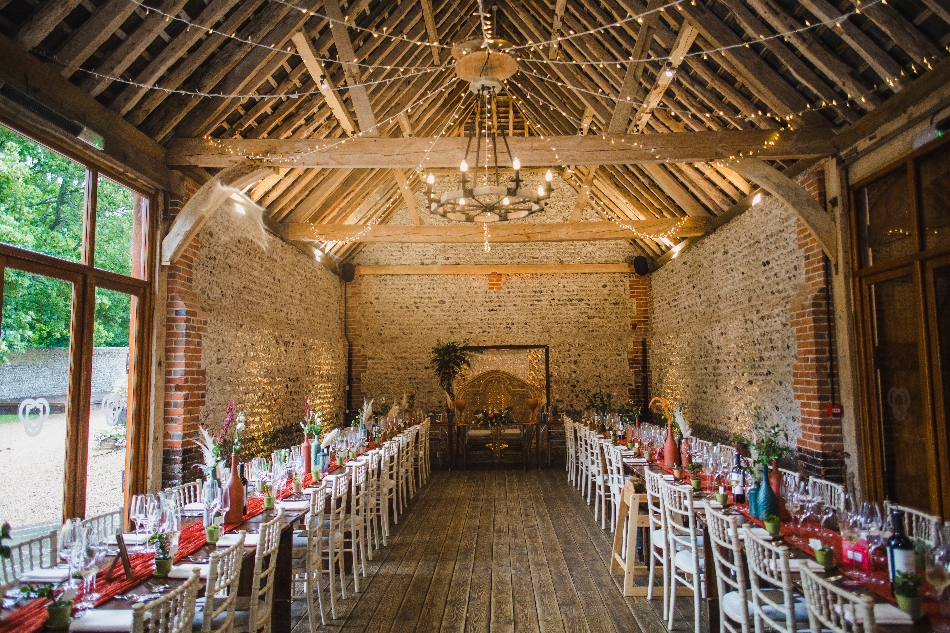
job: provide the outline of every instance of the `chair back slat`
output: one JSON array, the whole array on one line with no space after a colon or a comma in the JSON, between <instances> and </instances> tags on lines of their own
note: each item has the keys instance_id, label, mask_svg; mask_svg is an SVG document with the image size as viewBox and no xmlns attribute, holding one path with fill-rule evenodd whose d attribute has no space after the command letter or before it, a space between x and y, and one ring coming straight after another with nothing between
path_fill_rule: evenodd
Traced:
<instances>
[{"instance_id":1,"label":"chair back slat","mask_svg":"<svg viewBox=\"0 0 950 633\"><path fill-rule=\"evenodd\" d=\"M205 594L205 601L202 606L201 633L221 633L232 630L238 595L238 589L244 555L245 531L240 531L238 541L222 551L214 551L209 558L209 568ZM225 617L216 622L216 618L226 613Z\"/></svg>"},{"instance_id":2,"label":"chair back slat","mask_svg":"<svg viewBox=\"0 0 950 633\"><path fill-rule=\"evenodd\" d=\"M885 501L885 513L889 518L891 509L902 510L905 514L905 532L911 539L923 541L932 547L936 544L941 524L941 518L915 509Z\"/></svg>"},{"instance_id":3,"label":"chair back slat","mask_svg":"<svg viewBox=\"0 0 950 633\"><path fill-rule=\"evenodd\" d=\"M875 633L876 627L873 608L873 602L870 597L853 594L825 580L808 568L801 568L800 579L809 616L809 626L812 631L830 631L834 633Z\"/></svg>"},{"instance_id":4,"label":"chair back slat","mask_svg":"<svg viewBox=\"0 0 950 633\"><path fill-rule=\"evenodd\" d=\"M266 627L271 618L273 603L277 554L283 522L284 511L281 507L270 521L261 524L250 597L249 619L251 631L256 631Z\"/></svg>"},{"instance_id":5,"label":"chair back slat","mask_svg":"<svg viewBox=\"0 0 950 633\"><path fill-rule=\"evenodd\" d=\"M708 500L704 500L707 532L714 559L718 593L721 598L730 592L736 592L737 596L738 612L736 620L725 616L724 601L720 600L720 620L723 628L733 633L748 633L750 629L750 621L748 608L749 590L742 544L739 535L736 517L712 508Z\"/></svg>"},{"instance_id":6,"label":"chair back slat","mask_svg":"<svg viewBox=\"0 0 950 633\"><path fill-rule=\"evenodd\" d=\"M190 633L193 627L197 595L200 587L200 571L195 567L193 574L180 586L152 601L144 604L139 603L132 606L132 615L133 619L131 633Z\"/></svg>"},{"instance_id":7,"label":"chair back slat","mask_svg":"<svg viewBox=\"0 0 950 633\"><path fill-rule=\"evenodd\" d=\"M812 496L820 498L826 505L838 510L844 510L844 490L843 485L814 477L809 477L809 491Z\"/></svg>"},{"instance_id":8,"label":"chair back slat","mask_svg":"<svg viewBox=\"0 0 950 633\"><path fill-rule=\"evenodd\" d=\"M0 558L0 589L9 589L23 573L36 569L53 566L57 563L58 549L58 533L55 529L47 533L10 546L10 556L6 558Z\"/></svg>"},{"instance_id":9,"label":"chair back slat","mask_svg":"<svg viewBox=\"0 0 950 633\"><path fill-rule=\"evenodd\" d=\"M749 567L756 630L760 631L763 621L766 626L782 633L795 633L796 629L795 623L793 583L789 562L789 555L787 547L775 545L754 535L747 524L744 528L745 550Z\"/></svg>"}]
</instances>

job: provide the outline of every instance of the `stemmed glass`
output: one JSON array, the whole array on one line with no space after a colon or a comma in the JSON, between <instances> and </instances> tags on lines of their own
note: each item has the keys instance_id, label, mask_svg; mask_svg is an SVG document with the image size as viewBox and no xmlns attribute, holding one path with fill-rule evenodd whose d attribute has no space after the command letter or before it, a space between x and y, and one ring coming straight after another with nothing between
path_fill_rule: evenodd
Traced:
<instances>
[{"instance_id":1,"label":"stemmed glass","mask_svg":"<svg viewBox=\"0 0 950 633\"><path fill-rule=\"evenodd\" d=\"M933 588L934 596L941 608L941 615L946 615L947 601L944 597L944 592L950 584L950 526L944 525L935 535L935 542L933 547L928 549L926 556L925 575L928 582ZM935 626L934 630L938 633L950 633L950 625L942 623Z\"/></svg>"},{"instance_id":2,"label":"stemmed glass","mask_svg":"<svg viewBox=\"0 0 950 633\"><path fill-rule=\"evenodd\" d=\"M69 574L68 587L76 587L73 578L75 550L82 548L82 521L76 517L65 521L59 533L57 550L61 559L67 563L69 568Z\"/></svg>"},{"instance_id":3,"label":"stemmed glass","mask_svg":"<svg viewBox=\"0 0 950 633\"><path fill-rule=\"evenodd\" d=\"M93 523L81 528L81 540L78 546L74 548L73 561L82 579L83 599L76 606L81 610L91 609L100 595L96 590L96 580L100 564L104 557L108 548L107 538Z\"/></svg>"},{"instance_id":4,"label":"stemmed glass","mask_svg":"<svg viewBox=\"0 0 950 633\"><path fill-rule=\"evenodd\" d=\"M886 529L886 522L883 516L880 505L875 502L865 502L862 507L862 511L863 525L868 545L868 552L869 560L868 567L872 571L870 581L875 582L873 573L874 565L874 553L884 542L884 533Z\"/></svg>"}]
</instances>

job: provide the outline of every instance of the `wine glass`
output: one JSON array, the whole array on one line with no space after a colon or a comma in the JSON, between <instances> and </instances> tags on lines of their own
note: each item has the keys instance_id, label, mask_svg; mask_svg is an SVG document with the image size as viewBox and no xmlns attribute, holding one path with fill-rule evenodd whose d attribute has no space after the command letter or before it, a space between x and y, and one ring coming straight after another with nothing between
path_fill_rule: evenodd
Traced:
<instances>
[{"instance_id":1,"label":"wine glass","mask_svg":"<svg viewBox=\"0 0 950 633\"><path fill-rule=\"evenodd\" d=\"M96 580L99 569L99 565L104 557L108 547L106 538L94 523L81 527L81 539L77 547L73 548L73 562L82 580L82 592L83 598L76 606L81 610L86 610L93 607L96 599L101 596L96 590Z\"/></svg>"},{"instance_id":2,"label":"wine glass","mask_svg":"<svg viewBox=\"0 0 950 633\"><path fill-rule=\"evenodd\" d=\"M943 616L947 616L947 601L944 596L944 592L950 584L950 526L943 526L935 535L935 542L933 547L928 549L926 554L925 575L928 582L933 588L933 595L939 605ZM950 624L942 623L935 625L934 630L938 633L950 633Z\"/></svg>"},{"instance_id":3,"label":"wine glass","mask_svg":"<svg viewBox=\"0 0 950 633\"><path fill-rule=\"evenodd\" d=\"M136 524L136 534L144 533L147 514L147 499L146 495L133 495L130 501L129 512L129 517Z\"/></svg>"},{"instance_id":4,"label":"wine glass","mask_svg":"<svg viewBox=\"0 0 950 633\"><path fill-rule=\"evenodd\" d=\"M68 584L71 588L75 586L73 578L74 564L74 551L82 547L82 521L76 517L72 519L67 519L61 528L58 537L58 550L60 558L67 563L69 570L69 579Z\"/></svg>"},{"instance_id":5,"label":"wine glass","mask_svg":"<svg viewBox=\"0 0 950 633\"><path fill-rule=\"evenodd\" d=\"M869 568L872 572L869 581L876 584L887 581L876 581L873 573L874 565L874 553L884 542L883 534L886 528L886 524L879 503L867 501L863 504L862 511L864 531L866 535L866 539L868 544Z\"/></svg>"}]
</instances>

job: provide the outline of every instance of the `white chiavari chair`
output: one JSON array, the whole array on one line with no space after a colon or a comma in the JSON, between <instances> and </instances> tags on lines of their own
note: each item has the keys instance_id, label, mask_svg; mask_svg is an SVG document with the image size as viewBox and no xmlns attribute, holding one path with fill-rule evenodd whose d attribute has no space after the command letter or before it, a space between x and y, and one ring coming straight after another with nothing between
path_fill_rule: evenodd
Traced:
<instances>
[{"instance_id":1,"label":"white chiavari chair","mask_svg":"<svg viewBox=\"0 0 950 633\"><path fill-rule=\"evenodd\" d=\"M589 469L588 458L589 430L579 424L576 428L577 432L577 442L578 476L577 487L582 497L586 497L588 504L590 504L589 489Z\"/></svg>"},{"instance_id":2,"label":"white chiavari chair","mask_svg":"<svg viewBox=\"0 0 950 633\"><path fill-rule=\"evenodd\" d=\"M693 455L705 455L713 447L713 443L707 440L703 440L694 436L689 438L689 445ZM699 461L694 459L693 461Z\"/></svg>"},{"instance_id":3,"label":"white chiavari chair","mask_svg":"<svg viewBox=\"0 0 950 633\"><path fill-rule=\"evenodd\" d=\"M10 556L6 558L0 558L0 592L11 587L23 573L42 568L54 566L57 562L58 533L55 529L50 532L10 546Z\"/></svg>"},{"instance_id":4,"label":"white chiavari chair","mask_svg":"<svg viewBox=\"0 0 950 633\"><path fill-rule=\"evenodd\" d=\"M380 503L383 534L383 545L387 545L386 539L390 533L390 509L391 509L393 522L398 525L398 503L397 496L399 447L397 442L392 440L385 443L383 449L383 460L381 465L380 486Z\"/></svg>"},{"instance_id":5,"label":"white chiavari chair","mask_svg":"<svg viewBox=\"0 0 950 633\"><path fill-rule=\"evenodd\" d=\"M838 510L844 510L844 488L842 484L838 484L811 476L808 481L810 494L814 497L820 498L826 505Z\"/></svg>"},{"instance_id":6,"label":"white chiavari chair","mask_svg":"<svg viewBox=\"0 0 950 633\"><path fill-rule=\"evenodd\" d=\"M677 485L663 480L661 487L666 518L667 541L670 554L670 599L668 616L668 628L672 630L677 592L677 585L681 584L692 591L693 597L695 631L700 629L701 594L703 585L704 560L700 555L702 548L701 534L698 528L693 500L693 492L690 486Z\"/></svg>"},{"instance_id":7,"label":"white chiavari chair","mask_svg":"<svg viewBox=\"0 0 950 633\"><path fill-rule=\"evenodd\" d=\"M708 500L704 500L707 533L713 553L720 609L720 629L732 633L750 633L750 596L745 562L743 558L743 546L739 536L736 517L712 508Z\"/></svg>"},{"instance_id":8,"label":"white chiavari chair","mask_svg":"<svg viewBox=\"0 0 950 633\"><path fill-rule=\"evenodd\" d=\"M311 492L309 513L305 519L306 528L294 534L293 545L293 571L296 577L304 576L304 589L307 601L310 630L315 631L322 625L326 624L322 593L323 576L325 572L323 565L325 532L325 513L328 490L325 482ZM331 614L335 618L335 602L331 592ZM316 615L319 608L319 623Z\"/></svg>"},{"instance_id":9,"label":"white chiavari chair","mask_svg":"<svg viewBox=\"0 0 950 633\"><path fill-rule=\"evenodd\" d=\"M796 490L799 488L801 476L798 472L782 468L778 468L782 476L783 484L783 488L786 490Z\"/></svg>"},{"instance_id":10,"label":"white chiavari chair","mask_svg":"<svg viewBox=\"0 0 950 633\"><path fill-rule=\"evenodd\" d=\"M592 464L592 481L595 492L595 501L594 514L595 521L600 518L602 529L606 529L608 506L610 498L605 453L610 445L609 441L597 438L593 446L594 452L591 456Z\"/></svg>"},{"instance_id":11,"label":"white chiavari chair","mask_svg":"<svg viewBox=\"0 0 950 633\"><path fill-rule=\"evenodd\" d=\"M666 527L666 516L662 488L664 482L662 474L652 471L649 466L644 466L644 476L646 488L647 509L650 521L649 534L649 573L647 599L652 600L655 581L656 564L661 565L663 606L662 617L666 619L669 607L669 551Z\"/></svg>"},{"instance_id":12,"label":"white chiavari chair","mask_svg":"<svg viewBox=\"0 0 950 633\"><path fill-rule=\"evenodd\" d=\"M406 442L406 452L404 456L405 462L403 468L406 475L406 487L407 491L406 500L403 506L408 508L408 500L413 499L416 491L415 478L413 473L415 456L417 452L417 438L418 426L412 426L403 432Z\"/></svg>"},{"instance_id":13,"label":"white chiavari chair","mask_svg":"<svg viewBox=\"0 0 950 633\"><path fill-rule=\"evenodd\" d=\"M403 513L408 505L409 498L411 473L409 463L410 439L407 434L404 432L397 435L396 440L398 446L397 461L396 495L398 502L398 514Z\"/></svg>"},{"instance_id":14,"label":"white chiavari chair","mask_svg":"<svg viewBox=\"0 0 950 633\"><path fill-rule=\"evenodd\" d=\"M367 475L365 484L366 506L366 532L368 559L373 561L373 552L380 548L381 536L381 508L380 483L382 456L382 450L374 449L365 454L368 461Z\"/></svg>"},{"instance_id":15,"label":"white chiavari chair","mask_svg":"<svg viewBox=\"0 0 950 633\"><path fill-rule=\"evenodd\" d=\"M721 460L729 464L733 463L736 452L735 447L727 445L722 444L718 444L717 447L719 455Z\"/></svg>"},{"instance_id":16,"label":"white chiavari chair","mask_svg":"<svg viewBox=\"0 0 950 633\"><path fill-rule=\"evenodd\" d=\"M565 465L569 482L576 487L577 485L577 449L576 430L573 421L567 420L565 422L566 454Z\"/></svg>"},{"instance_id":17,"label":"white chiavari chair","mask_svg":"<svg viewBox=\"0 0 950 633\"><path fill-rule=\"evenodd\" d=\"M875 633L876 629L872 599L867 596L854 594L820 577L806 566L800 570L800 580L809 617L809 627L811 631L829 631L833 633Z\"/></svg>"},{"instance_id":18,"label":"white chiavari chair","mask_svg":"<svg viewBox=\"0 0 950 633\"><path fill-rule=\"evenodd\" d=\"M350 462L345 466L350 479L351 485L349 510L346 516L346 523L344 529L344 535L348 535L348 547L344 547L344 551L351 553L353 565L354 590L359 593L359 575L366 576L365 565L367 555L366 534L366 516L367 510L366 483L368 460L358 459Z\"/></svg>"},{"instance_id":19,"label":"white chiavari chair","mask_svg":"<svg viewBox=\"0 0 950 633\"><path fill-rule=\"evenodd\" d=\"M238 598L238 589L244 555L245 532L241 531L237 542L223 550L213 552L209 558L209 567L205 592L205 597L197 602L193 629L206 633L228 633L233 631Z\"/></svg>"},{"instance_id":20,"label":"white chiavari chair","mask_svg":"<svg viewBox=\"0 0 950 633\"><path fill-rule=\"evenodd\" d=\"M745 553L748 561L753 608L754 625L757 633L767 627L780 633L793 633L808 626L808 615L803 596L795 592L787 547L774 545L769 541L754 535L747 524L744 528Z\"/></svg>"},{"instance_id":21,"label":"white chiavari chair","mask_svg":"<svg viewBox=\"0 0 950 633\"><path fill-rule=\"evenodd\" d=\"M595 432L589 430L585 430L585 456L587 501L589 505L597 502L597 479L600 472L600 453L599 438Z\"/></svg>"},{"instance_id":22,"label":"white chiavari chair","mask_svg":"<svg viewBox=\"0 0 950 633\"><path fill-rule=\"evenodd\" d=\"M123 532L124 511L121 509L113 511L88 518L82 521L83 527L93 526L98 531L102 534L110 537Z\"/></svg>"},{"instance_id":23,"label":"white chiavari chair","mask_svg":"<svg viewBox=\"0 0 950 633\"><path fill-rule=\"evenodd\" d=\"M203 482L202 478L197 480L171 487L166 490L170 495L179 511L186 505L193 503L198 503L202 501Z\"/></svg>"},{"instance_id":24,"label":"white chiavari chair","mask_svg":"<svg viewBox=\"0 0 950 633\"><path fill-rule=\"evenodd\" d=\"M261 524L255 560L251 591L246 610L240 609L235 612L233 632L238 633L256 633L262 630L269 633L273 604L277 557L284 512L282 508L277 511L273 519Z\"/></svg>"},{"instance_id":25,"label":"white chiavari chair","mask_svg":"<svg viewBox=\"0 0 950 633\"><path fill-rule=\"evenodd\" d=\"M344 533L350 483L348 473L341 473L334 476L329 484L330 490L330 499L325 513L326 521L324 528L326 532L324 539L325 551L327 556L329 577L329 586L331 605L331 614L335 619L335 574L339 572L341 598L345 599L345 579L344 550L345 546Z\"/></svg>"},{"instance_id":26,"label":"white chiavari chair","mask_svg":"<svg viewBox=\"0 0 950 633\"><path fill-rule=\"evenodd\" d=\"M618 517L618 510L620 506L622 492L626 479L623 469L622 454L622 447L613 445L608 442L604 444L603 449L606 467L605 474L606 482L611 504L611 520L610 527L613 532L616 528Z\"/></svg>"},{"instance_id":27,"label":"white chiavari chair","mask_svg":"<svg viewBox=\"0 0 950 633\"><path fill-rule=\"evenodd\" d=\"M192 631L197 597L200 586L200 571L196 568L190 577L178 587L148 603L138 603L132 606L130 617L130 633L181 633Z\"/></svg>"},{"instance_id":28,"label":"white chiavari chair","mask_svg":"<svg viewBox=\"0 0 950 633\"><path fill-rule=\"evenodd\" d=\"M923 541L932 547L935 545L940 528L941 522L941 518L904 506L884 501L885 515L890 517L890 511L894 509L903 511L905 514L905 529L906 533L911 539Z\"/></svg>"}]
</instances>

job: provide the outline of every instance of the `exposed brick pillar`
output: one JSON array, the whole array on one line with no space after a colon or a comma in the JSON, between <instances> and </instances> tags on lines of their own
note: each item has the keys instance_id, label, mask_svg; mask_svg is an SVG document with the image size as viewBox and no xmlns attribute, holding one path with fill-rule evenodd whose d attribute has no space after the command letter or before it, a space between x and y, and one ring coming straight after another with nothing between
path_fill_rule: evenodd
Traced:
<instances>
[{"instance_id":1,"label":"exposed brick pillar","mask_svg":"<svg viewBox=\"0 0 950 633\"><path fill-rule=\"evenodd\" d=\"M198 451L190 440L195 437L206 396L206 379L202 356L202 339L207 330L207 314L202 311L193 284L193 264L200 247L197 236L187 247L175 263L167 267L167 279L165 362L165 392L162 478L164 487L195 479L190 467L198 461ZM184 202L173 198L169 203L170 215L174 218Z\"/></svg>"},{"instance_id":2,"label":"exposed brick pillar","mask_svg":"<svg viewBox=\"0 0 950 633\"><path fill-rule=\"evenodd\" d=\"M488 275L488 289L491 291L502 291L502 275L498 273L492 273Z\"/></svg>"},{"instance_id":3,"label":"exposed brick pillar","mask_svg":"<svg viewBox=\"0 0 950 633\"><path fill-rule=\"evenodd\" d=\"M648 361L648 341L651 325L652 302L651 297L651 280L650 276L631 275L629 281L629 294L633 307L630 323L635 343L634 348L627 351L628 363L633 378L632 385L629 391L629 398L646 407L649 400L649 391L650 379Z\"/></svg>"},{"instance_id":4,"label":"exposed brick pillar","mask_svg":"<svg viewBox=\"0 0 950 633\"><path fill-rule=\"evenodd\" d=\"M834 320L834 313L826 283L825 257L815 238L799 219L797 234L799 247L802 252L805 282L791 304L790 323L795 332L797 358L793 370L793 394L800 407L801 434L797 445L800 463L806 474L840 482L844 480L843 442L841 420L828 415L828 404L832 402L830 372L832 362L838 364L832 352ZM824 207L824 185L822 172L812 172L802 176L798 182ZM829 309L831 316L829 330Z\"/></svg>"},{"instance_id":5,"label":"exposed brick pillar","mask_svg":"<svg viewBox=\"0 0 950 633\"><path fill-rule=\"evenodd\" d=\"M345 284L346 301L345 312L345 335L349 345L349 387L347 405L347 409L354 410L362 407L365 394L362 383L362 378L367 368L367 359L362 347L362 328L359 308L361 296L361 289L360 276L353 281Z\"/></svg>"}]
</instances>

